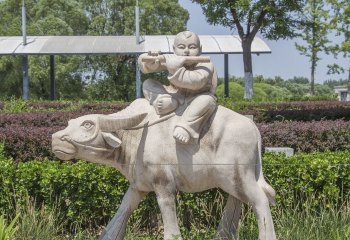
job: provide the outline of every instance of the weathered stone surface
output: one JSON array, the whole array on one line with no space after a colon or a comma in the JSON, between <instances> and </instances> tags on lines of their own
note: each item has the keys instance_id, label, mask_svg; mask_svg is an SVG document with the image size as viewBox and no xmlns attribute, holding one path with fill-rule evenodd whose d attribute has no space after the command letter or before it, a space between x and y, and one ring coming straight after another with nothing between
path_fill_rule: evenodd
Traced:
<instances>
[{"instance_id":1,"label":"weathered stone surface","mask_svg":"<svg viewBox=\"0 0 350 240\"><path fill-rule=\"evenodd\" d=\"M242 202L252 205L257 217L259 229L259 239L276 240L269 204L275 204L275 191L264 179L262 172L261 155L261 139L259 131L252 120L246 117L221 106L216 106L215 98L211 94L211 89L216 87L214 81L216 77L214 68L205 59L199 60L200 48L199 42L193 34L187 33L175 40L174 50L176 54L172 56L160 56L156 54L144 55L145 61L140 58L140 62L147 62L154 57L156 66L146 64L143 68L169 71L170 86L164 86L153 80L148 82L144 89L146 98L136 100L127 108L115 114L108 115L94 114L83 116L69 121L68 127L52 135L52 150L60 159L67 160L76 158L117 168L131 183L116 214L99 239L120 240L124 238L126 224L132 212L147 193L154 191L161 211L164 227L164 239L169 240L177 236L181 239L176 213L175 197L176 191L197 192L213 188L220 188L229 194L216 239L230 239L236 232L241 211L240 206ZM176 131L179 127L184 131ZM193 54L184 54L192 51ZM207 63L195 63L203 61ZM199 87L193 87L196 83Z\"/></svg>"}]
</instances>

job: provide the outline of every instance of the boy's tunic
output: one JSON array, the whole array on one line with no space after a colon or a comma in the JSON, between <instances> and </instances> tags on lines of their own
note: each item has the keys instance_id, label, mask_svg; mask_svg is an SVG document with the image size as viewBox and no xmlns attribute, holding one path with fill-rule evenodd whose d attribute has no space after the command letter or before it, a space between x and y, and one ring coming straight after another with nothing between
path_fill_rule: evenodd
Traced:
<instances>
[{"instance_id":1,"label":"boy's tunic","mask_svg":"<svg viewBox=\"0 0 350 240\"><path fill-rule=\"evenodd\" d=\"M203 126L215 110L217 106L215 97L214 96L217 85L217 74L214 65L210 62L208 63L199 63L189 67L181 67L173 74L169 73L168 78L171 86L164 86L157 81L153 80L146 80L143 85L143 90L145 97L152 104L159 94L169 94L178 101L179 105L184 105L185 109L183 113L180 122L174 127L178 126L187 130L192 138L198 139ZM142 73L161 72L167 70L165 66L160 66L156 69L150 69L149 64L151 63L142 62L142 57L147 55L145 53L139 57L139 63ZM163 55L167 60L172 58L167 58L167 55Z\"/></svg>"}]
</instances>

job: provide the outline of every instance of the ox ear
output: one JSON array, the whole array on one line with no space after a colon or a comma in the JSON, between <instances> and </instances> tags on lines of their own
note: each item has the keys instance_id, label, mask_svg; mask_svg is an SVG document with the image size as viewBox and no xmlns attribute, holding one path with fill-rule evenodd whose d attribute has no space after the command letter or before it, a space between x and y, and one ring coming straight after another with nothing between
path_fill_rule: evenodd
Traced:
<instances>
[{"instance_id":1,"label":"ox ear","mask_svg":"<svg viewBox=\"0 0 350 240\"><path fill-rule=\"evenodd\" d=\"M142 114L123 116L103 116L99 117L99 125L102 132L114 132L121 129L127 129L133 127L137 125L146 117L147 113L142 113Z\"/></svg>"},{"instance_id":2,"label":"ox ear","mask_svg":"<svg viewBox=\"0 0 350 240\"><path fill-rule=\"evenodd\" d=\"M115 136L113 134L109 133L102 132L102 135L104 139L110 146L114 148L118 148L121 144L122 143L120 139L119 139Z\"/></svg>"}]
</instances>

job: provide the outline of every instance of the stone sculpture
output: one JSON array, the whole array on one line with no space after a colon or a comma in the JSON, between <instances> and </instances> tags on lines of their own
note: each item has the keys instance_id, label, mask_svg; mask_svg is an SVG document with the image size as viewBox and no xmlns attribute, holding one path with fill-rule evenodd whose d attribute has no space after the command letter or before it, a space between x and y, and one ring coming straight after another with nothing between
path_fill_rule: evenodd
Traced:
<instances>
[{"instance_id":1,"label":"stone sculpture","mask_svg":"<svg viewBox=\"0 0 350 240\"><path fill-rule=\"evenodd\" d=\"M220 106L213 108L209 107L209 116L200 119L201 123L191 132L184 128L190 136L188 141L179 138L174 134L174 130L182 120L182 114L190 108L178 101L176 92L153 81L148 81L144 88L146 99L138 99L131 103L129 107L117 113L108 115L94 114L83 116L70 121L67 128L52 135L52 150L59 159L68 160L76 158L107 165L117 168L129 181L130 185L117 212L99 239L106 239L120 240L124 238L127 221L133 211L148 192L155 191L161 212L164 228L164 239L168 240L177 237L181 238L175 210L176 191L191 192L198 192L213 188L220 188L229 194L227 202L216 239L229 239L228 232L236 231L239 214L234 213L240 210L240 201L251 205L257 217L259 229L259 239L276 240L269 204L274 204L275 192L271 186L266 183L262 174L261 155L261 139L260 134L253 121L239 114ZM141 56L140 62L155 61L163 62L157 66L165 67L169 58L179 57L175 56L170 57L150 54ZM183 63L194 61L209 62L205 59L193 56L186 57L180 56L182 63L176 66L193 69L195 65L187 66ZM208 96L215 100L210 93L210 87L204 90L194 94L194 98L186 101L186 89L184 103L192 104L203 95ZM198 136L190 135L198 130ZM206 79L213 80L213 76ZM205 105L198 108L204 109ZM206 102L212 104L212 100Z\"/></svg>"},{"instance_id":2,"label":"stone sculpture","mask_svg":"<svg viewBox=\"0 0 350 240\"><path fill-rule=\"evenodd\" d=\"M201 47L199 37L194 33L186 31L176 35L173 46L174 54L158 55L157 53L153 54L149 57L150 54L144 54L139 57L139 64L143 73L147 73L164 71L168 71L168 79L171 86L162 86L159 82L149 79L144 82L143 87L144 96L156 110L157 114L162 115L175 111L177 115L181 116L180 121L175 125L173 137L179 142L184 143L188 143L191 139L198 140L200 131L207 120L216 109L216 101L214 96L217 85L217 75L214 66L209 59L195 57L201 55Z\"/></svg>"}]
</instances>

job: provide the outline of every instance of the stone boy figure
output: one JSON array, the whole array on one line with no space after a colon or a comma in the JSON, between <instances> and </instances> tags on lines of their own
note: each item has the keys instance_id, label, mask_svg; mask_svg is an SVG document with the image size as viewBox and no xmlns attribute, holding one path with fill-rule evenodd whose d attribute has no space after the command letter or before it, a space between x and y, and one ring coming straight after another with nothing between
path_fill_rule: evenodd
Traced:
<instances>
[{"instance_id":1,"label":"stone boy figure","mask_svg":"<svg viewBox=\"0 0 350 240\"><path fill-rule=\"evenodd\" d=\"M187 62L185 57L198 56L201 54L201 47L199 38L194 32L184 31L176 35L173 47L174 54L159 55L159 53L147 54L142 54L139 58L139 64L142 72L145 73L168 71L169 86L164 86L155 80L149 79L144 82L143 87L144 96L156 110L157 114L161 115L165 115L175 111L177 115L183 115L175 126L173 136L177 141L184 144L188 143L192 140L197 141L202 128L217 107L214 95L217 87L217 73L211 61L200 63L194 61ZM154 61L144 61L149 55L154 56ZM164 61L160 60L162 56Z\"/></svg>"}]
</instances>

